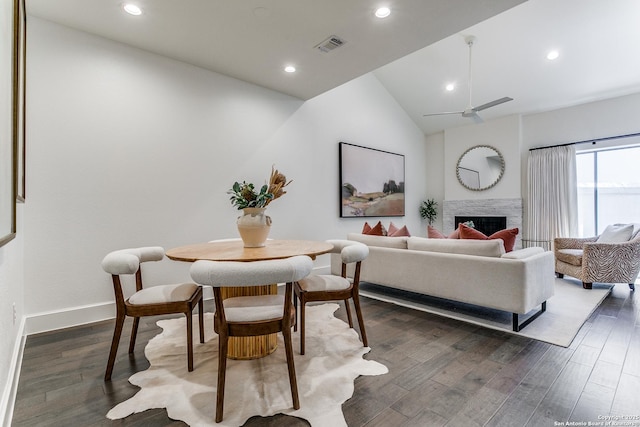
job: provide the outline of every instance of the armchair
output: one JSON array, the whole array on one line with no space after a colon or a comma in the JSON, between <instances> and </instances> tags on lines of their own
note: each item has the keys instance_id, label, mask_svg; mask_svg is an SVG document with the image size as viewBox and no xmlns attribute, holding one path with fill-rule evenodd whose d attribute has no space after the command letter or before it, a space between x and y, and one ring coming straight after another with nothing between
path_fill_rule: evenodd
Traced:
<instances>
[{"instance_id":1,"label":"armchair","mask_svg":"<svg viewBox=\"0 0 640 427\"><path fill-rule=\"evenodd\" d=\"M607 283L627 283L632 291L636 289L634 284L640 271L640 233L634 230L630 240L619 242L603 242L599 236L584 238L554 238L555 270L558 277L562 278L565 274L581 280L584 289L592 289L592 282Z\"/></svg>"}]
</instances>

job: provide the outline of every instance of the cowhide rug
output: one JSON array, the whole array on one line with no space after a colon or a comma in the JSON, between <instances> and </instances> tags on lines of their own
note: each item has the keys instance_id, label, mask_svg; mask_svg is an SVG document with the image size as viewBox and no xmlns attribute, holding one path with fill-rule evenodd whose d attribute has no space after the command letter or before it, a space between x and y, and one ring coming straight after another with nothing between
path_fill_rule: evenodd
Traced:
<instances>
[{"instance_id":1,"label":"cowhide rug","mask_svg":"<svg viewBox=\"0 0 640 427\"><path fill-rule=\"evenodd\" d=\"M272 355L256 360L228 360L225 395L224 419L219 425L214 422L218 355L218 337L213 331L213 314L205 313L205 344L200 344L197 337L197 327L194 327L194 372L188 372L186 366L185 317L158 321L164 331L149 341L144 353L152 365L147 370L131 375L129 382L142 388L136 395L112 408L106 416L111 419L117 419L153 408L166 408L169 417L194 426L238 426L254 415L267 416L281 413L305 419L313 426L347 426L340 406L354 393L354 379L361 375L379 375L389 372L385 366L375 361L362 359L371 349L363 347L357 333L344 322L333 316L339 305L332 303L307 307L306 355L299 355L299 333L293 333L294 355L301 409L293 410L282 335L278 333L278 347Z\"/></svg>"}]
</instances>

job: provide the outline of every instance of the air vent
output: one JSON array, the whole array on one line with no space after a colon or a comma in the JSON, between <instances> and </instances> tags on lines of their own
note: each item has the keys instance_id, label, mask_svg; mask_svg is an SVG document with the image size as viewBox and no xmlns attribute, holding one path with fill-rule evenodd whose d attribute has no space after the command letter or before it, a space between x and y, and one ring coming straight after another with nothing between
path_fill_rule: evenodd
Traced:
<instances>
[{"instance_id":1,"label":"air vent","mask_svg":"<svg viewBox=\"0 0 640 427\"><path fill-rule=\"evenodd\" d=\"M333 35L325 40L319 44L315 46L315 48L325 53L332 51L335 49L340 47L347 42L337 36Z\"/></svg>"}]
</instances>

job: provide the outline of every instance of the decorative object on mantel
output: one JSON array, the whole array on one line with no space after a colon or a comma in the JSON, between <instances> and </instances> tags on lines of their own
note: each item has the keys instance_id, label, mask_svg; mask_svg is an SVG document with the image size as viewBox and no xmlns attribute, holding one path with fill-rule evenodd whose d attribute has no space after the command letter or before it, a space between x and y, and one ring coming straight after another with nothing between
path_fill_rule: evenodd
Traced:
<instances>
[{"instance_id":1,"label":"decorative object on mantel","mask_svg":"<svg viewBox=\"0 0 640 427\"><path fill-rule=\"evenodd\" d=\"M422 202L419 211L422 218L428 220L428 225L432 225L437 217L437 202L432 198Z\"/></svg>"},{"instance_id":2,"label":"decorative object on mantel","mask_svg":"<svg viewBox=\"0 0 640 427\"><path fill-rule=\"evenodd\" d=\"M287 193L282 189L293 181L287 181L286 176L272 166L272 170L269 183L262 186L259 191L256 191L254 184L243 181L242 183L235 182L232 187L227 193L231 195L230 200L233 206L239 210L243 210L243 215L237 218L237 226L245 247L263 247L268 237L272 221L270 217L265 214L266 207L272 201Z\"/></svg>"}]
</instances>

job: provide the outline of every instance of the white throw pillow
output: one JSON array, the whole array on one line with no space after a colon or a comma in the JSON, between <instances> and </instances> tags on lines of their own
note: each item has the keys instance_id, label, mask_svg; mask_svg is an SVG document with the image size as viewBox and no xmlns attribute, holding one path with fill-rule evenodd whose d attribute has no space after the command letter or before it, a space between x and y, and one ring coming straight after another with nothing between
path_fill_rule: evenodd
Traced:
<instances>
[{"instance_id":1,"label":"white throw pillow","mask_svg":"<svg viewBox=\"0 0 640 427\"><path fill-rule=\"evenodd\" d=\"M602 234L598 237L597 242L602 243L618 243L625 242L629 241L633 231L633 224L614 224L606 227Z\"/></svg>"}]
</instances>

